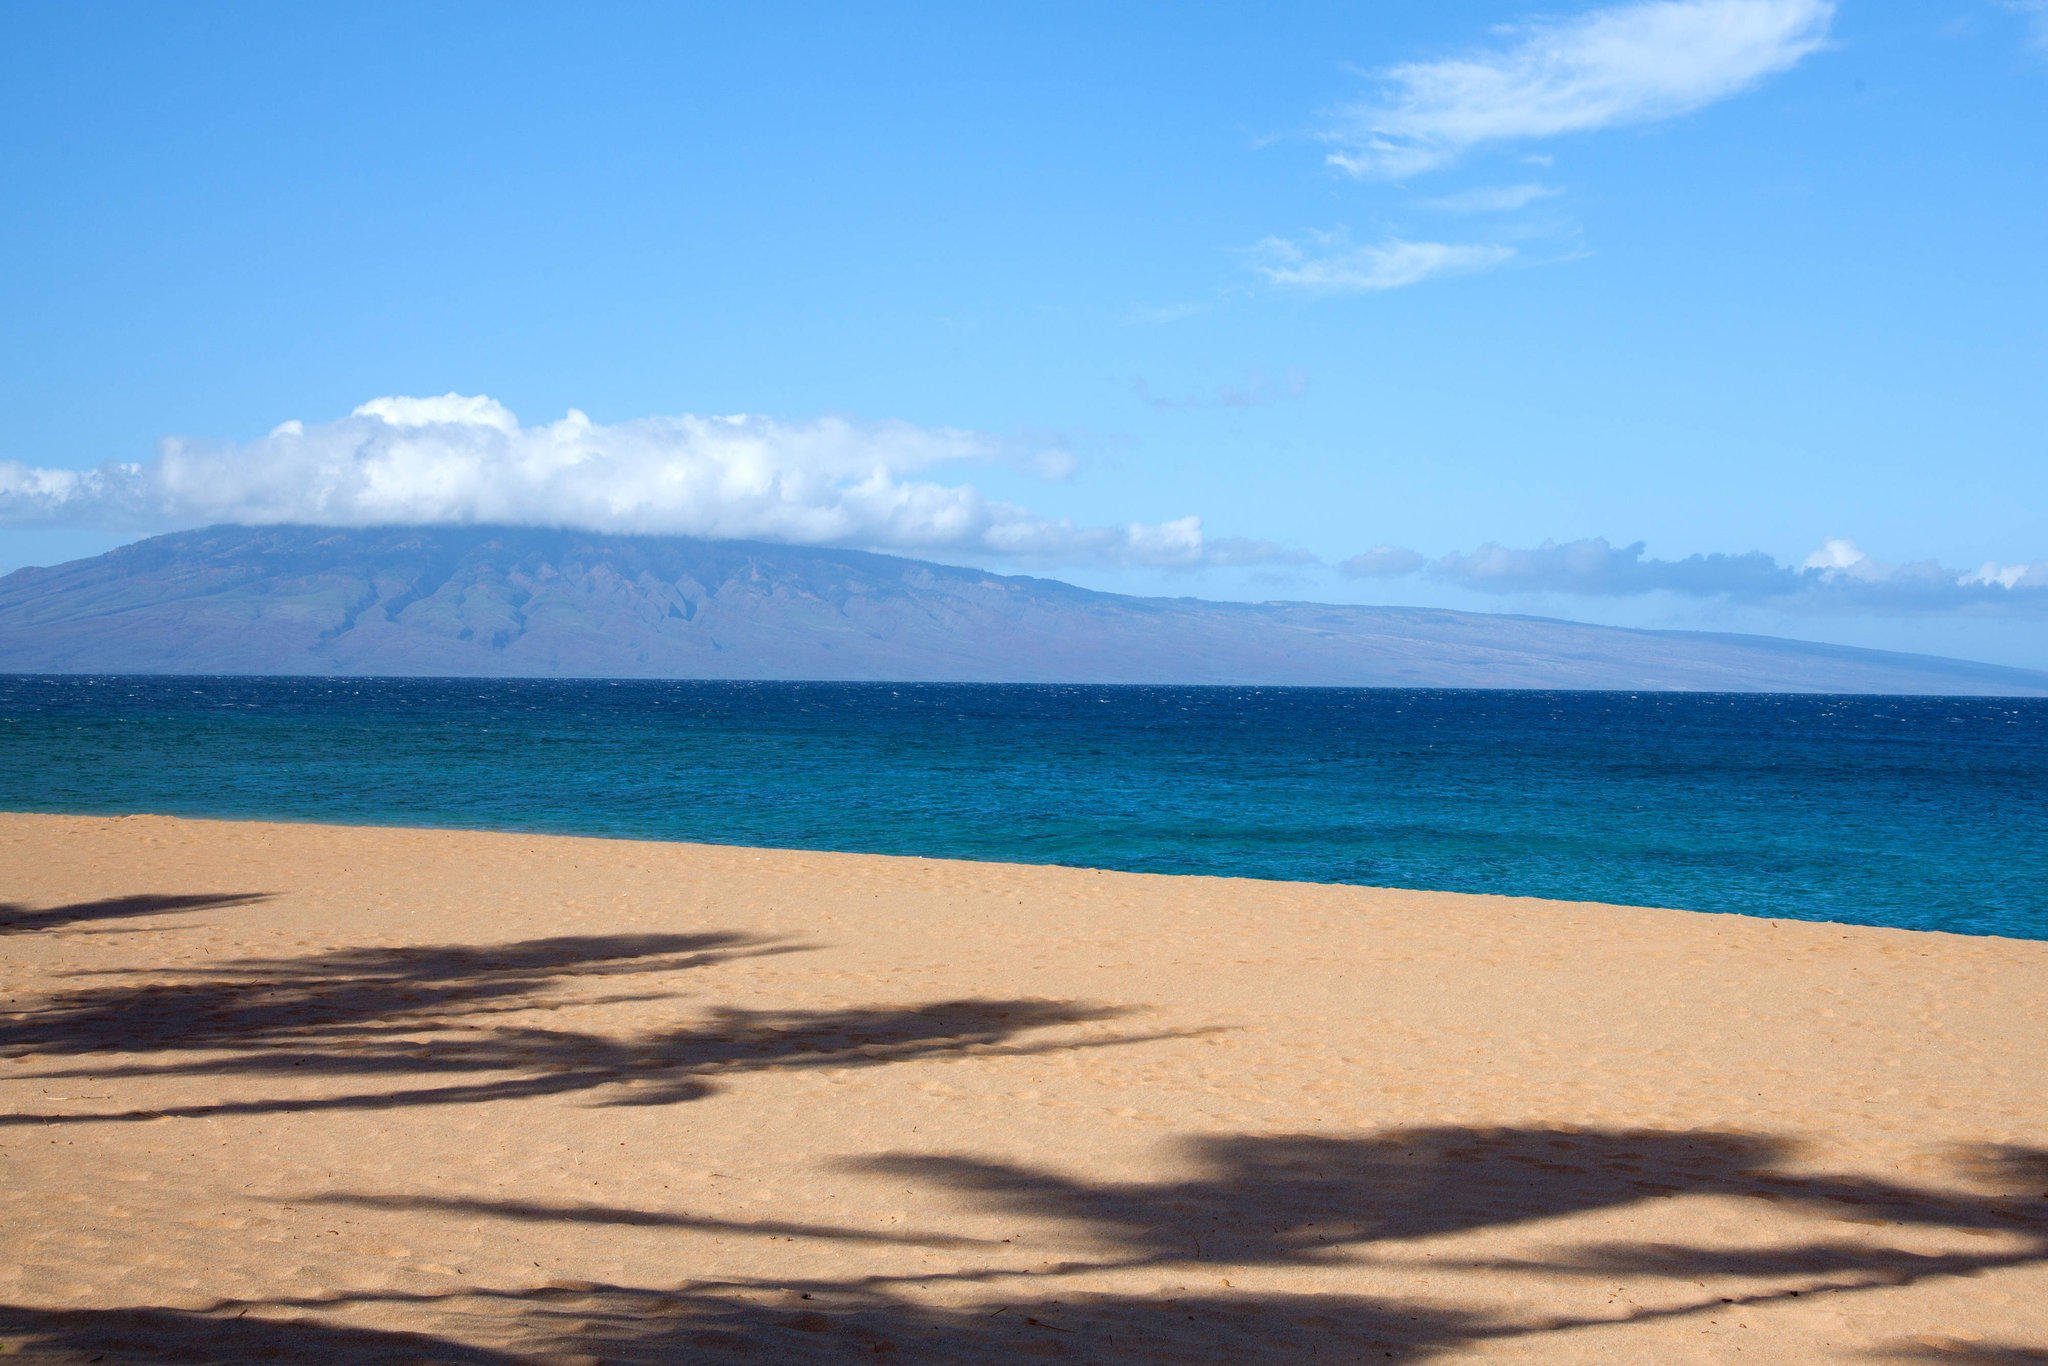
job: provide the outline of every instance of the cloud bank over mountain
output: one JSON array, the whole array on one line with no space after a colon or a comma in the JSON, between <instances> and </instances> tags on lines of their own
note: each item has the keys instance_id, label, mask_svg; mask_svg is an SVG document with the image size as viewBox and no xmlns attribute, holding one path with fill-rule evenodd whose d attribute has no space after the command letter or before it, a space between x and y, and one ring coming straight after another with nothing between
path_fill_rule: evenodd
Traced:
<instances>
[{"instance_id":1,"label":"cloud bank over mountain","mask_svg":"<svg viewBox=\"0 0 2048 1366\"><path fill-rule=\"evenodd\" d=\"M1034 567L1081 566L1179 570L1262 565L1329 566L1315 556L1263 540L1207 536L1199 517L1093 526L1041 515L939 473L1007 465L1052 480L1072 471L1071 455L970 430L828 417L794 422L750 415L652 417L601 425L575 409L556 422L529 426L489 396L377 397L334 422L287 422L243 445L164 439L154 460L71 470L0 461L0 527L91 527L144 533L206 525L511 526L873 550ZM1435 557L1385 544L1334 565L1355 580L1415 579L1479 593L1615 598L1656 593L1797 610L1871 615L1950 612L2048 614L2048 559L1956 569L1930 561L1884 563L1845 539L1830 539L1798 565L1759 551L1651 558L1643 541L1621 545L1599 538L1518 548L1495 543Z\"/></svg>"},{"instance_id":2,"label":"cloud bank over mountain","mask_svg":"<svg viewBox=\"0 0 2048 1366\"><path fill-rule=\"evenodd\" d=\"M1784 564L1764 552L1697 554L1674 560L1647 557L1645 542L1616 547L1603 537L1520 549L1490 542L1469 553L1451 553L1433 560L1405 547L1381 545L1341 563L1340 571L1354 578L1394 578L1415 574L1465 589L1498 594L1554 593L1595 597L1616 597L1660 592L1745 603L1884 613L1964 610L2048 613L2048 559L2005 565L1988 561L1975 570L1950 569L1930 560L1898 564L1877 560L1846 538L1831 538L1797 566Z\"/></svg>"},{"instance_id":3,"label":"cloud bank over mountain","mask_svg":"<svg viewBox=\"0 0 2048 1366\"><path fill-rule=\"evenodd\" d=\"M918 476L942 467L1018 464L1043 477L1065 476L1073 461L1062 449L1026 449L987 434L961 429L827 417L793 423L748 415L651 417L606 425L574 409L557 422L529 427L488 396L377 397L335 422L285 422L261 439L238 446L165 439L155 460L68 471L0 461L0 525L156 530L214 523L343 525L514 524L633 534L664 534L989 557L1025 564L1126 564L1173 568L1299 559L1268 542L1207 537L1198 517L1088 527L985 496L971 484Z\"/></svg>"}]
</instances>

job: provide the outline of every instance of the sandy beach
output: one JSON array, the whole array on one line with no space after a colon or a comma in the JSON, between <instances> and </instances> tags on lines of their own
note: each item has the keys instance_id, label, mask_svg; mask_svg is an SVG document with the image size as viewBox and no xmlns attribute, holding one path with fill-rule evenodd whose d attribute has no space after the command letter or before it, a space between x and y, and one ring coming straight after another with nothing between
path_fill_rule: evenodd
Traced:
<instances>
[{"instance_id":1,"label":"sandy beach","mask_svg":"<svg viewBox=\"0 0 2048 1366\"><path fill-rule=\"evenodd\" d=\"M2022 1362L2048 1358L2048 943L1492 897L814 853L446 831L0 815L0 1351L33 1361L1177 1361L1500 1360Z\"/></svg>"}]
</instances>

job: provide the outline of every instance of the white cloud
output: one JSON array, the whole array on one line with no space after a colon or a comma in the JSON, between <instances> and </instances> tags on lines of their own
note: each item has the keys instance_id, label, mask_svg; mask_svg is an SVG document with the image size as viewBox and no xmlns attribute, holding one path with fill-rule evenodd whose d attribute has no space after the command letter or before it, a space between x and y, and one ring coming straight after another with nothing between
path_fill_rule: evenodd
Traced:
<instances>
[{"instance_id":1,"label":"white cloud","mask_svg":"<svg viewBox=\"0 0 2048 1366\"><path fill-rule=\"evenodd\" d=\"M501 523L989 556L1030 563L1123 563L1179 567L1298 559L1268 543L1208 538L1197 518L1110 527L1080 526L985 497L970 484L911 477L934 467L1008 460L1053 478L1072 465L1064 451L1021 451L977 431L831 418L790 423L747 415L653 417L606 425L573 410L557 423L528 427L489 397L379 398L325 424L289 421L247 445L209 445L167 438L155 460L74 472L0 461L0 524L158 529L214 523L410 524Z\"/></svg>"},{"instance_id":2,"label":"white cloud","mask_svg":"<svg viewBox=\"0 0 2048 1366\"><path fill-rule=\"evenodd\" d=\"M1584 596L1626 596L1657 592L1813 609L1903 612L1961 609L2048 612L2048 559L2012 565L1989 562L1972 573L1945 568L1932 561L1893 564L1876 560L1847 538L1830 538L1795 568L1761 552L1694 555L1673 561L1646 557L1644 542L1617 547L1601 537L1522 548L1489 543L1468 554L1454 553L1433 560L1401 547L1381 546L1340 564L1341 571L1355 577L1392 577L1420 571L1432 579L1475 591L1501 594L1554 593Z\"/></svg>"},{"instance_id":3,"label":"white cloud","mask_svg":"<svg viewBox=\"0 0 2048 1366\"><path fill-rule=\"evenodd\" d=\"M2002 566L1993 561L1987 561L1977 570L1958 581L1967 585L1995 585L2008 589L2029 589L2048 588L2048 559Z\"/></svg>"},{"instance_id":4,"label":"white cloud","mask_svg":"<svg viewBox=\"0 0 2048 1366\"><path fill-rule=\"evenodd\" d=\"M1824 43L1833 13L1832 0L1654 0L1592 11L1575 18L1514 28L1510 45L1455 58L1398 65L1382 71L1379 96L1345 110L1326 136L1336 147L1328 161L1354 174L1398 178L1447 164L1476 146L1663 119L1727 98L1793 66Z\"/></svg>"},{"instance_id":5,"label":"white cloud","mask_svg":"<svg viewBox=\"0 0 2048 1366\"><path fill-rule=\"evenodd\" d=\"M1463 213L1486 212L1511 212L1521 209L1538 200L1555 196L1560 192L1556 188L1533 183L1497 187L1480 187L1424 201L1427 207L1445 211Z\"/></svg>"},{"instance_id":6,"label":"white cloud","mask_svg":"<svg viewBox=\"0 0 2048 1366\"><path fill-rule=\"evenodd\" d=\"M467 396L450 393L434 397L388 397L376 398L355 408L351 416L379 418L390 425L412 427L446 424L492 427L504 432L517 432L519 425L516 418L507 408L487 396ZM295 420L284 425L298 432L303 432L303 424Z\"/></svg>"},{"instance_id":7,"label":"white cloud","mask_svg":"<svg viewBox=\"0 0 2048 1366\"><path fill-rule=\"evenodd\" d=\"M1802 563L1802 568L1829 573L1853 572L1857 566L1869 563L1869 559L1854 542L1845 538L1826 538L1821 546L1809 554Z\"/></svg>"},{"instance_id":8,"label":"white cloud","mask_svg":"<svg viewBox=\"0 0 2048 1366\"><path fill-rule=\"evenodd\" d=\"M1277 237L1264 238L1251 252L1253 267L1274 284L1330 293L1381 291L1412 285L1434 277L1471 273L1493 268L1515 257L1514 248L1499 245L1422 242L1393 238L1365 246L1350 246L1340 234L1315 234L1313 251L1294 241Z\"/></svg>"}]
</instances>

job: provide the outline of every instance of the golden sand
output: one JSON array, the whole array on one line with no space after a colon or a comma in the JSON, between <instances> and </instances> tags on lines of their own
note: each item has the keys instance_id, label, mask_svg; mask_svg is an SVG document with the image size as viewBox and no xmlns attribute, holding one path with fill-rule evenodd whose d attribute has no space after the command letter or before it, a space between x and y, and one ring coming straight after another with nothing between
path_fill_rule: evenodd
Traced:
<instances>
[{"instance_id":1,"label":"golden sand","mask_svg":"<svg viewBox=\"0 0 2048 1366\"><path fill-rule=\"evenodd\" d=\"M0 1349L28 1360L619 1361L1391 1361L1480 1356L1507 1360L2025 1362L2048 1344L2048 944L1520 899L925 860L459 832L15 815L0 822Z\"/></svg>"}]
</instances>

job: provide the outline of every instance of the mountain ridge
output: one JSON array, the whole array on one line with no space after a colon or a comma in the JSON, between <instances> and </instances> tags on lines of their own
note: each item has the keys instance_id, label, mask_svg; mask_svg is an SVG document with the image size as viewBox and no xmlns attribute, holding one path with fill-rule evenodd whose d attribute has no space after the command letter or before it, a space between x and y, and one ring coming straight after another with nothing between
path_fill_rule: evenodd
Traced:
<instances>
[{"instance_id":1,"label":"mountain ridge","mask_svg":"<svg viewBox=\"0 0 2048 1366\"><path fill-rule=\"evenodd\" d=\"M0 577L0 672L686 678L1720 690L2048 695L2048 672L1758 636L1606 627L1540 617L1281 601L1242 603L1108 594L1060 582L864 552L762 543L485 526L340 528L218 526L148 538L97 557Z\"/></svg>"}]
</instances>

